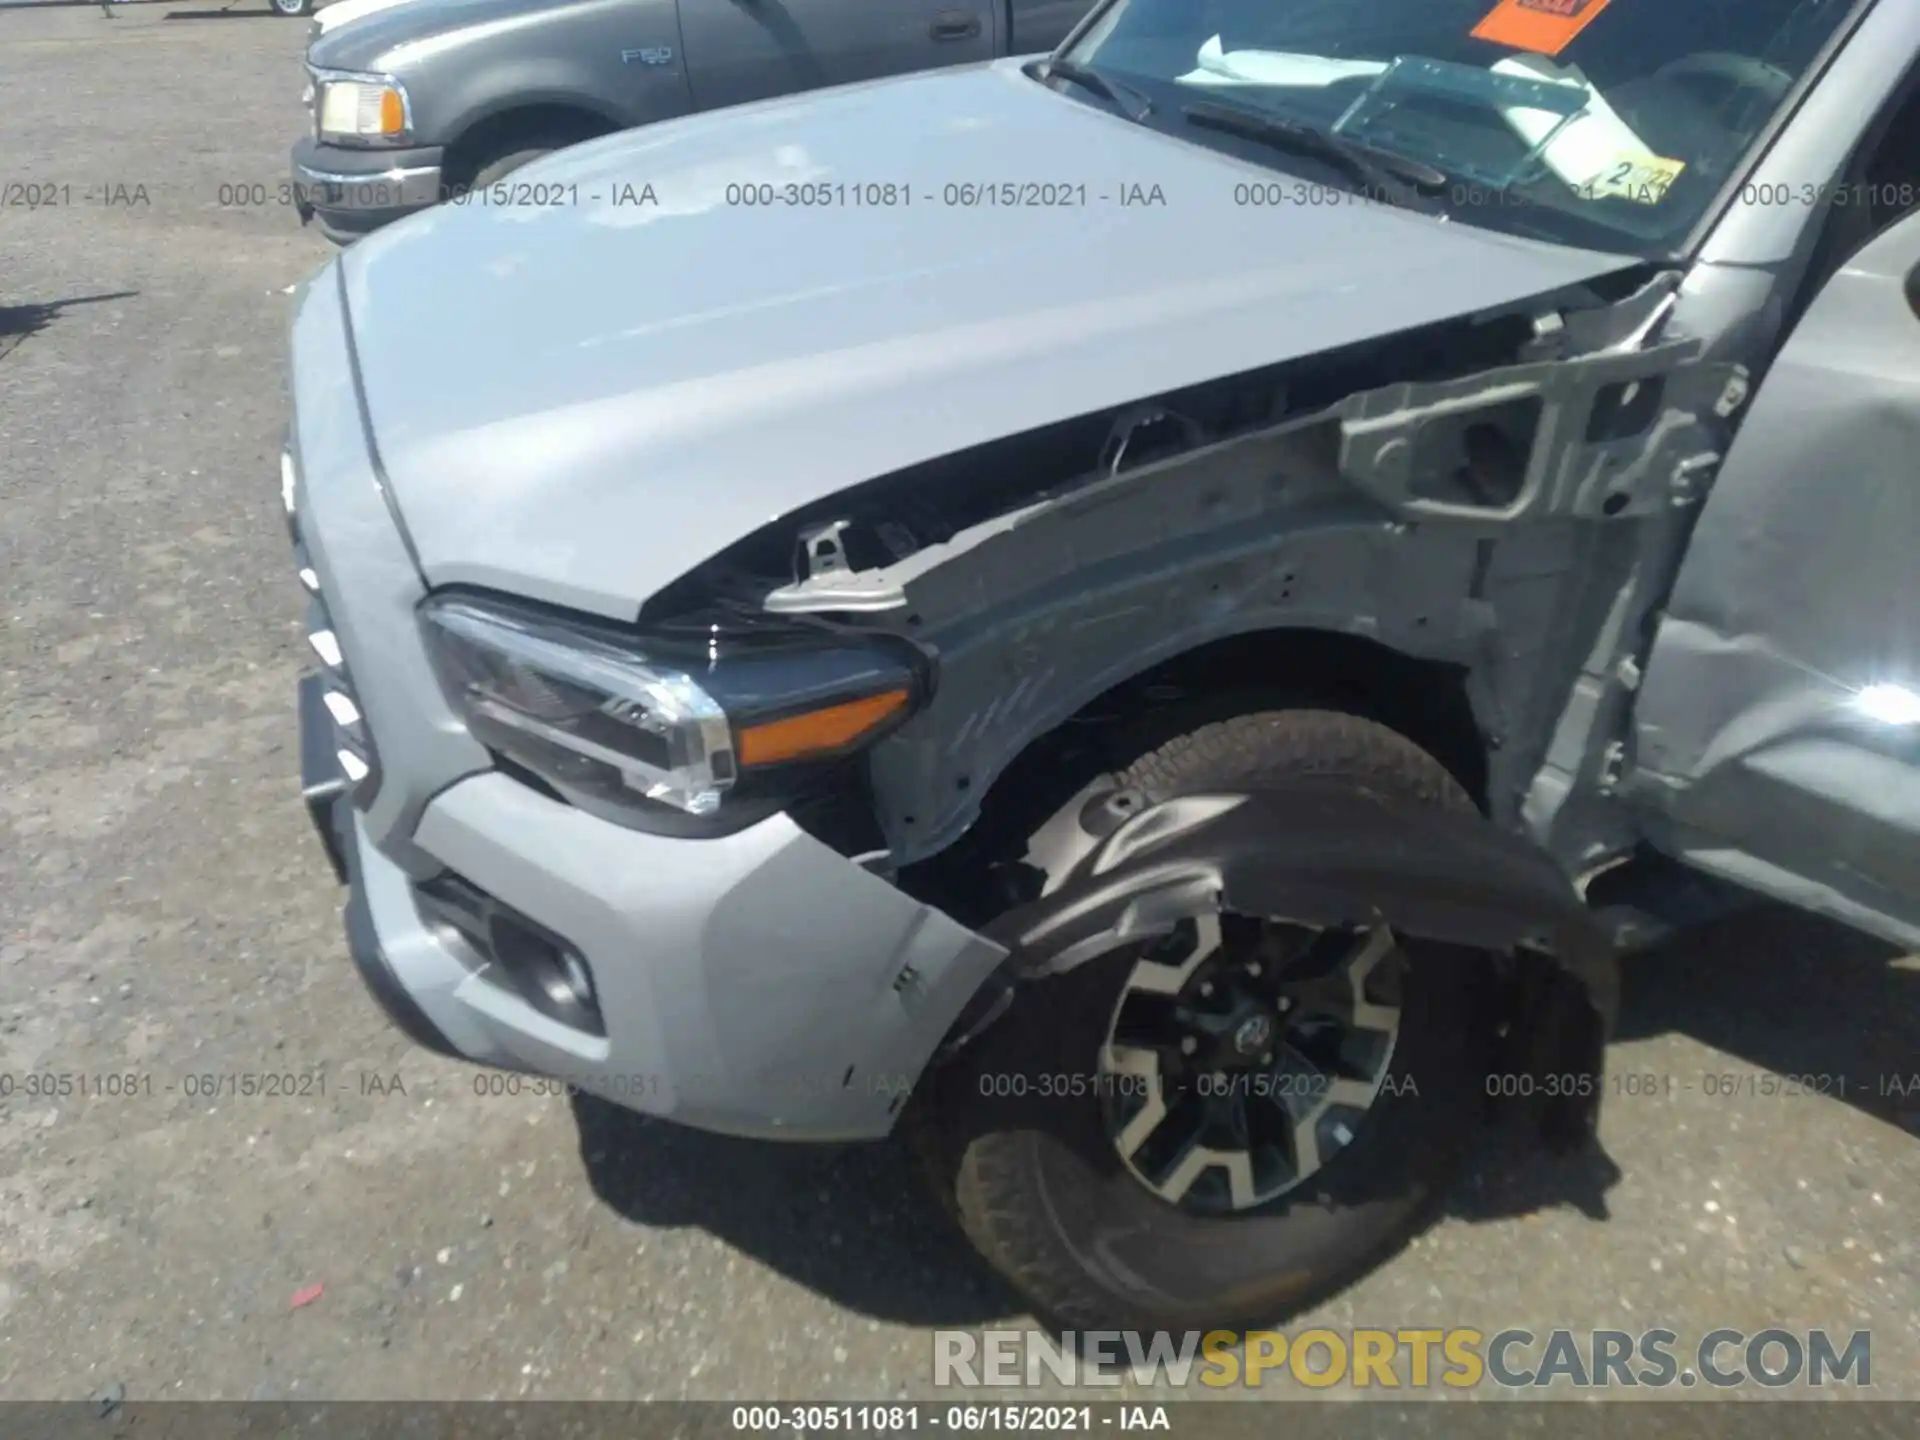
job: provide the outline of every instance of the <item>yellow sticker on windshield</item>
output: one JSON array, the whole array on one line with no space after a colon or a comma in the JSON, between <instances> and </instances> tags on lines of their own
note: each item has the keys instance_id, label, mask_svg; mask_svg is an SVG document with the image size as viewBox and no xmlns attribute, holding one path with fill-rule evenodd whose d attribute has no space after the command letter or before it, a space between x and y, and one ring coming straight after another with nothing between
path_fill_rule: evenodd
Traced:
<instances>
[{"instance_id":1,"label":"yellow sticker on windshield","mask_svg":"<svg viewBox=\"0 0 1920 1440\"><path fill-rule=\"evenodd\" d=\"M1474 38L1548 56L1557 55L1608 6L1609 0L1502 0L1470 33Z\"/></svg>"},{"instance_id":2,"label":"yellow sticker on windshield","mask_svg":"<svg viewBox=\"0 0 1920 1440\"><path fill-rule=\"evenodd\" d=\"M1616 198L1643 204L1657 204L1664 200L1667 191L1685 168L1685 162L1656 156L1650 153L1620 154L1597 174L1573 187L1582 198L1593 199Z\"/></svg>"}]
</instances>

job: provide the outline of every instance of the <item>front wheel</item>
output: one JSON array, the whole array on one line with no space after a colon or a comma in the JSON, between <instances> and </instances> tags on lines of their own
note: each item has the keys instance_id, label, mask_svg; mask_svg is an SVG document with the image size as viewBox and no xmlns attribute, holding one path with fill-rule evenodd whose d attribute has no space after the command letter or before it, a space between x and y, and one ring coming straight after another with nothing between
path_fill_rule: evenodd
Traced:
<instances>
[{"instance_id":1,"label":"front wheel","mask_svg":"<svg viewBox=\"0 0 1920 1440\"><path fill-rule=\"evenodd\" d=\"M1048 1320L1072 1328L1204 1329L1257 1326L1318 1300L1379 1263L1416 1229L1462 1155L1478 1111L1491 1038L1481 1019L1482 956L1408 940L1381 926L1318 930L1273 917L1201 911L1152 942L1126 941L1062 974L1024 984L1010 1012L936 1075L928 1119L935 1173L969 1238ZM1117 778L1149 803L1307 774L1335 777L1400 798L1458 809L1472 804L1438 761L1393 732L1351 714L1279 710L1205 726L1144 756Z\"/></svg>"},{"instance_id":2,"label":"front wheel","mask_svg":"<svg viewBox=\"0 0 1920 1440\"><path fill-rule=\"evenodd\" d=\"M275 13L283 17L296 18L311 15L314 7L313 0L268 0Z\"/></svg>"},{"instance_id":3,"label":"front wheel","mask_svg":"<svg viewBox=\"0 0 1920 1440\"><path fill-rule=\"evenodd\" d=\"M476 169L472 188L483 190L528 164L545 156L563 145L562 141L536 140L512 145L506 152L489 158Z\"/></svg>"},{"instance_id":4,"label":"front wheel","mask_svg":"<svg viewBox=\"0 0 1920 1440\"><path fill-rule=\"evenodd\" d=\"M518 135L482 148L481 153L462 167L470 172L470 182L452 186L454 195L482 192L527 165L592 136L591 132L583 126L572 129L544 129Z\"/></svg>"}]
</instances>

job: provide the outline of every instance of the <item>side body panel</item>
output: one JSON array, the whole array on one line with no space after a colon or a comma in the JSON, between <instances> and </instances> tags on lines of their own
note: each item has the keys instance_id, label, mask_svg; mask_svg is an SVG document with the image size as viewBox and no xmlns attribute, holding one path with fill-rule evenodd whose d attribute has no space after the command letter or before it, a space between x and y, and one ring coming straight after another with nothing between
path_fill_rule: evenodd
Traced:
<instances>
[{"instance_id":1,"label":"side body panel","mask_svg":"<svg viewBox=\"0 0 1920 1440\"><path fill-rule=\"evenodd\" d=\"M1670 308L1649 335L1699 340L1707 357L1761 372L1780 343L1790 300L1806 272L1829 212L1824 205L1799 203L1808 194L1830 196L1872 116L1896 94L1920 48L1920 9L1881 3L1865 14L1789 104L1747 172L1731 175L1723 205L1698 240L1698 249ZM1666 525L1650 527L1611 596L1602 594L1607 613L1586 650L1530 784L1525 809L1528 827L1569 869L1582 872L1606 864L1649 837L1641 806L1620 786L1639 683L1648 663L1648 646L1704 499L1715 483L1711 468L1695 472ZM1780 195L1796 196L1796 204L1777 203Z\"/></svg>"},{"instance_id":2,"label":"side body panel","mask_svg":"<svg viewBox=\"0 0 1920 1440\"><path fill-rule=\"evenodd\" d=\"M466 23L429 27L427 21L448 9L444 0L427 0L418 6L400 6L322 39L313 50L313 63L394 74L407 86L421 143L448 144L487 117L531 106L562 106L591 113L611 127L627 127L682 115L692 107L674 0L573 0L564 4L505 6L476 11Z\"/></svg>"},{"instance_id":3,"label":"side body panel","mask_svg":"<svg viewBox=\"0 0 1920 1440\"><path fill-rule=\"evenodd\" d=\"M1010 35L1003 48L1007 54L1021 55L1054 50L1091 7L1086 0L1007 0Z\"/></svg>"},{"instance_id":4,"label":"side body panel","mask_svg":"<svg viewBox=\"0 0 1920 1440\"><path fill-rule=\"evenodd\" d=\"M1716 407L1740 382L1740 367L1704 361L1695 342L1528 362L1436 383L1389 385L1275 427L1110 476L1093 477L878 570L824 570L768 596L769 608L790 613L855 611L936 648L943 678L933 705L873 753L883 829L902 864L940 849L973 824L978 800L1033 737L1050 731L1112 687L1170 657L1236 634L1289 629L1343 632L1465 672L1482 730L1496 741L1488 797L1495 821L1520 829L1523 802L1589 646L1619 642L1615 609L1651 545L1674 549L1675 478L1716 459L1724 422ZM1522 463L1512 496L1469 505L1450 489L1468 432L1512 424ZM1623 414L1621 399L1636 384L1658 401Z\"/></svg>"},{"instance_id":5,"label":"side body panel","mask_svg":"<svg viewBox=\"0 0 1920 1440\"><path fill-rule=\"evenodd\" d=\"M1769 204L1770 184L1819 187L1839 175L1866 122L1896 89L1915 52L1920 12L1881 5L1835 50L1748 175L1731 177L1728 202L1694 264L1653 278L1637 296L1587 310L1545 293L1536 304L1543 370L1488 371L1436 386L1390 386L1289 426L1105 481L1093 476L909 559L862 573L823 574L770 598L775 608L864 611L938 645L947 681L933 708L875 752L874 773L888 836L903 864L941 849L973 824L980 796L1016 754L1111 686L1197 644L1252 630L1338 630L1462 670L1489 755L1489 805L1497 822L1529 832L1568 873L1584 874L1631 853L1648 835L1640 804L1619 786L1651 631L1759 369L1777 346L1782 314L1825 218L1818 208ZM1424 454L1443 455L1465 417L1495 418L1535 381L1565 409L1532 434L1532 473L1585 477L1510 506L1434 505L1416 494ZM1577 376L1619 359L1641 364L1638 419L1602 413L1631 399L1623 388L1607 398ZM1627 426L1611 449L1595 442L1616 420Z\"/></svg>"},{"instance_id":6,"label":"side body panel","mask_svg":"<svg viewBox=\"0 0 1920 1440\"><path fill-rule=\"evenodd\" d=\"M1004 47L995 0L698 0L680 0L680 15L695 105L707 109L893 74L990 59Z\"/></svg>"},{"instance_id":7,"label":"side body panel","mask_svg":"<svg viewBox=\"0 0 1920 1440\"><path fill-rule=\"evenodd\" d=\"M1698 865L1910 943L1920 939L1920 577L1914 563L1920 507L1920 215L1910 215L1874 240L1823 287L1773 363L1703 512L1654 643L1637 712L1634 794L1658 809L1664 847Z\"/></svg>"}]
</instances>

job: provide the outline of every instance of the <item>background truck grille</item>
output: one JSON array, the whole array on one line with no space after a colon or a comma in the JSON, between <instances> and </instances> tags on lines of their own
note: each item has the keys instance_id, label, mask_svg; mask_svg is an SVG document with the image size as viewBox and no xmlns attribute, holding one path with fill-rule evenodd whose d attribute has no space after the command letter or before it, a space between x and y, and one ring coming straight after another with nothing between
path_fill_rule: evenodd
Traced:
<instances>
[{"instance_id":1,"label":"background truck grille","mask_svg":"<svg viewBox=\"0 0 1920 1440\"><path fill-rule=\"evenodd\" d=\"M379 759L363 715L317 575L301 533L297 507L290 484L283 488L297 573L309 599L303 626L308 646L325 686L325 701L333 721L337 756L357 805L364 809L376 795L380 779ZM291 456L283 457L284 475L291 475Z\"/></svg>"}]
</instances>

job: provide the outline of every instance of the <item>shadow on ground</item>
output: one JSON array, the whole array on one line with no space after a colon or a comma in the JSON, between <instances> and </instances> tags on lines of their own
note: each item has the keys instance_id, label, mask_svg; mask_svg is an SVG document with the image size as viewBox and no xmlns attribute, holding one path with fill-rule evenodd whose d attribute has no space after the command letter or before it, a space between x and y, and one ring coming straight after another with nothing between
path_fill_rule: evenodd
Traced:
<instances>
[{"instance_id":1,"label":"shadow on ground","mask_svg":"<svg viewBox=\"0 0 1920 1440\"><path fill-rule=\"evenodd\" d=\"M617 1212L649 1227L695 1225L844 1307L887 1321L928 1326L973 1326L1022 1311L1022 1305L981 1262L933 1196L910 1149L898 1136L880 1144L834 1147L737 1140L653 1121L593 1096L573 1101L586 1168L596 1194Z\"/></svg>"},{"instance_id":2,"label":"shadow on ground","mask_svg":"<svg viewBox=\"0 0 1920 1440\"><path fill-rule=\"evenodd\" d=\"M270 7L264 6L256 9L246 8L235 8L230 6L212 10L198 11L171 10L162 17L165 21L189 21L235 19L283 19L292 17L284 17Z\"/></svg>"},{"instance_id":3,"label":"shadow on ground","mask_svg":"<svg viewBox=\"0 0 1920 1440\"><path fill-rule=\"evenodd\" d=\"M938 1327L977 1325L1023 1312L1024 1306L985 1267L929 1192L904 1142L826 1149L724 1139L652 1121L588 1096L575 1104L587 1172L598 1196L618 1212L647 1226L696 1225L842 1306L888 1321ZM1727 1057L1723 1070L1742 1081L1760 1071L1799 1077L1841 1099L1920 1136L1920 1094L1900 1093L1920 1064L1920 974L1886 946L1799 912L1764 908L1712 926L1626 962L1620 1040L1681 1032ZM1545 1154L1513 1116L1490 1123L1441 1213L1476 1222L1498 1221L1565 1205L1605 1221L1607 1192L1621 1176L1616 1164L1597 1148L1570 1155ZM1702 1075L1672 1077L1699 1089Z\"/></svg>"},{"instance_id":4,"label":"shadow on ground","mask_svg":"<svg viewBox=\"0 0 1920 1440\"><path fill-rule=\"evenodd\" d=\"M1920 971L1889 945L1803 912L1769 905L1746 911L1625 961L1619 1041L1683 1034L1725 1057L1712 1073L1640 1076L1615 1063L1608 1080L1608 1104L1638 1103L1620 1087L1646 1085L1651 1096L1719 1093L1729 1105L1764 1103L1773 1093L1808 1092L1847 1104L1920 1137ZM1451 1204L1454 1214L1476 1220L1508 1218L1558 1204L1572 1204L1597 1220L1607 1218L1604 1193L1618 1173L1602 1153L1555 1158L1526 1145L1526 1136L1508 1130L1491 1134ZM1768 1092L1749 1092L1756 1082L1781 1087Z\"/></svg>"},{"instance_id":5,"label":"shadow on ground","mask_svg":"<svg viewBox=\"0 0 1920 1440\"><path fill-rule=\"evenodd\" d=\"M8 306L0 304L0 358L4 358L28 338L40 334L73 307L136 296L137 291L119 291L72 297L64 300Z\"/></svg>"},{"instance_id":6,"label":"shadow on ground","mask_svg":"<svg viewBox=\"0 0 1920 1440\"><path fill-rule=\"evenodd\" d=\"M1758 1070L1769 1070L1920 1136L1920 1093L1911 1092L1912 1078L1920 1069L1920 965L1892 946L1797 910L1770 907L1734 917L1687 942L1638 958L1629 970L1621 1037L1628 1040L1668 1032L1683 1033L1732 1058L1725 1071L1742 1079ZM1697 1086L1703 1077L1681 1076Z\"/></svg>"}]
</instances>

